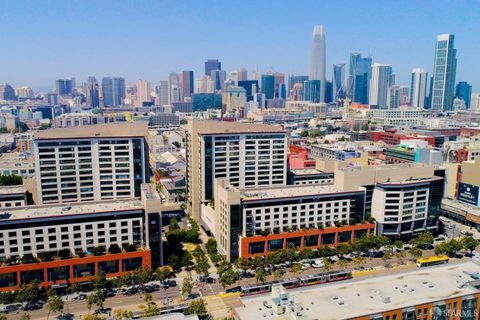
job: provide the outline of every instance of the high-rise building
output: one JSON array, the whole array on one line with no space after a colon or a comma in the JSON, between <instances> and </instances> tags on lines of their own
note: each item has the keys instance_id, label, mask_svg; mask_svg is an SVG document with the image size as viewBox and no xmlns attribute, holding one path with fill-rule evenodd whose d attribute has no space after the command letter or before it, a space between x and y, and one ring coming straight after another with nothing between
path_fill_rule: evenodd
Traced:
<instances>
[{"instance_id":1,"label":"high-rise building","mask_svg":"<svg viewBox=\"0 0 480 320\"><path fill-rule=\"evenodd\" d=\"M204 76L204 77L200 79L196 79L195 84L195 92L198 93L214 93L215 91L215 86L214 82L211 78L210 76Z\"/></svg>"},{"instance_id":2,"label":"high-rise building","mask_svg":"<svg viewBox=\"0 0 480 320\"><path fill-rule=\"evenodd\" d=\"M35 170L37 186L38 202L44 204L131 198L140 196L140 188L141 184L149 181L149 163L147 140L147 123L139 122L84 126L43 130L35 136Z\"/></svg>"},{"instance_id":3,"label":"high-rise building","mask_svg":"<svg viewBox=\"0 0 480 320\"><path fill-rule=\"evenodd\" d=\"M226 71L222 70L212 70L210 76L211 79L213 80L214 86L215 91L219 92L223 92L225 91Z\"/></svg>"},{"instance_id":4,"label":"high-rise building","mask_svg":"<svg viewBox=\"0 0 480 320\"><path fill-rule=\"evenodd\" d=\"M435 56L433 76L432 110L439 112L450 111L453 109L453 103L455 86L456 68L457 61L456 56L456 49L454 49L454 34L442 34L437 36L435 51Z\"/></svg>"},{"instance_id":5,"label":"high-rise building","mask_svg":"<svg viewBox=\"0 0 480 320\"><path fill-rule=\"evenodd\" d=\"M333 64L332 82L333 100L335 101L339 99L343 99L345 96L344 92L345 70L345 64Z\"/></svg>"},{"instance_id":6,"label":"high-rise building","mask_svg":"<svg viewBox=\"0 0 480 320\"><path fill-rule=\"evenodd\" d=\"M238 81L238 87L243 87L246 91L247 101L251 101L253 100L253 96L259 91L258 80L242 80Z\"/></svg>"},{"instance_id":7,"label":"high-rise building","mask_svg":"<svg viewBox=\"0 0 480 320\"><path fill-rule=\"evenodd\" d=\"M102 80L102 86L103 102L105 106L121 106L123 103L123 99L125 99L126 93L125 79L120 77L103 77Z\"/></svg>"},{"instance_id":8,"label":"high-rise building","mask_svg":"<svg viewBox=\"0 0 480 320\"><path fill-rule=\"evenodd\" d=\"M425 100L425 109L431 109L432 104L433 86L433 76L430 76L427 86L427 92Z\"/></svg>"},{"instance_id":9,"label":"high-rise building","mask_svg":"<svg viewBox=\"0 0 480 320\"><path fill-rule=\"evenodd\" d=\"M412 70L410 90L410 100L411 106L418 109L425 108L426 104L427 83L428 79L428 73L424 69L420 68L416 68Z\"/></svg>"},{"instance_id":10,"label":"high-rise building","mask_svg":"<svg viewBox=\"0 0 480 320\"><path fill-rule=\"evenodd\" d=\"M230 81L232 81L234 85L238 85L238 71L236 70L232 70L229 75L229 77L228 77Z\"/></svg>"},{"instance_id":11,"label":"high-rise building","mask_svg":"<svg viewBox=\"0 0 480 320\"><path fill-rule=\"evenodd\" d=\"M310 68L309 80L320 80L321 87L320 90L320 102L325 102L326 68L326 52L325 31L324 26L318 25L314 27L312 39L311 59Z\"/></svg>"},{"instance_id":12,"label":"high-rise building","mask_svg":"<svg viewBox=\"0 0 480 320\"><path fill-rule=\"evenodd\" d=\"M194 92L194 75L193 71L183 71L182 76L182 93L183 99L188 98L190 98Z\"/></svg>"},{"instance_id":13,"label":"high-rise building","mask_svg":"<svg viewBox=\"0 0 480 320\"><path fill-rule=\"evenodd\" d=\"M480 93L473 93L471 94L470 109L471 111L480 112Z\"/></svg>"},{"instance_id":14,"label":"high-rise building","mask_svg":"<svg viewBox=\"0 0 480 320\"><path fill-rule=\"evenodd\" d=\"M333 84L332 82L327 80L325 84L325 103L329 103L333 102Z\"/></svg>"},{"instance_id":15,"label":"high-rise building","mask_svg":"<svg viewBox=\"0 0 480 320\"><path fill-rule=\"evenodd\" d=\"M388 65L376 63L372 67L371 78L370 82L369 95L369 104L378 106L384 109L387 105L387 100L388 90L390 86L390 83L392 71L392 66Z\"/></svg>"},{"instance_id":16,"label":"high-rise building","mask_svg":"<svg viewBox=\"0 0 480 320\"><path fill-rule=\"evenodd\" d=\"M298 83L302 84L302 88L303 86L304 81L308 80L308 76L301 76L289 75L288 80L288 85L287 90L290 91L293 89L294 85Z\"/></svg>"},{"instance_id":17,"label":"high-rise building","mask_svg":"<svg viewBox=\"0 0 480 320\"><path fill-rule=\"evenodd\" d=\"M261 93L265 94L266 99L272 99L274 98L275 90L275 76L271 74L263 74L261 77Z\"/></svg>"},{"instance_id":18,"label":"high-rise building","mask_svg":"<svg viewBox=\"0 0 480 320\"><path fill-rule=\"evenodd\" d=\"M304 91L303 96L304 100L316 103L320 102L321 81L319 80L306 80L308 81L304 81L303 87Z\"/></svg>"},{"instance_id":19,"label":"high-rise building","mask_svg":"<svg viewBox=\"0 0 480 320\"><path fill-rule=\"evenodd\" d=\"M182 95L179 76L178 73L172 72L169 76L169 99L168 104L172 106L173 102L178 102L182 101Z\"/></svg>"},{"instance_id":20,"label":"high-rise building","mask_svg":"<svg viewBox=\"0 0 480 320\"><path fill-rule=\"evenodd\" d=\"M122 105L126 95L126 90L125 79L121 77L114 77L113 80L113 105L117 106L121 106Z\"/></svg>"},{"instance_id":21,"label":"high-rise building","mask_svg":"<svg viewBox=\"0 0 480 320\"><path fill-rule=\"evenodd\" d=\"M238 70L238 81L246 81L248 78L248 74L246 69L244 68L240 68L242 69Z\"/></svg>"},{"instance_id":22,"label":"high-rise building","mask_svg":"<svg viewBox=\"0 0 480 320\"><path fill-rule=\"evenodd\" d=\"M456 86L455 97L464 101L465 105L468 110L470 107L471 98L472 90L472 86L468 83L464 81L460 81Z\"/></svg>"},{"instance_id":23,"label":"high-rise building","mask_svg":"<svg viewBox=\"0 0 480 320\"><path fill-rule=\"evenodd\" d=\"M96 78L94 77L88 77L87 83L86 86L86 97L87 105L91 107L92 108L96 108L100 106L99 93L99 86Z\"/></svg>"},{"instance_id":24,"label":"high-rise building","mask_svg":"<svg viewBox=\"0 0 480 320\"><path fill-rule=\"evenodd\" d=\"M372 61L371 57L362 58L361 53L352 53L350 57L349 73L348 84L348 95L350 99L354 102L365 104L369 104L369 90L371 75L371 69Z\"/></svg>"},{"instance_id":25,"label":"high-rise building","mask_svg":"<svg viewBox=\"0 0 480 320\"><path fill-rule=\"evenodd\" d=\"M11 101L16 100L15 90L14 89L11 85L7 84L3 84L5 85L0 85L0 100L4 100Z\"/></svg>"},{"instance_id":26,"label":"high-rise building","mask_svg":"<svg viewBox=\"0 0 480 320\"><path fill-rule=\"evenodd\" d=\"M289 100L298 101L302 101L304 100L303 96L304 92L303 84L301 83L295 83L290 91Z\"/></svg>"},{"instance_id":27,"label":"high-rise building","mask_svg":"<svg viewBox=\"0 0 480 320\"><path fill-rule=\"evenodd\" d=\"M217 70L221 70L221 63L219 60L215 59L210 59L205 62L205 75L210 76L212 71Z\"/></svg>"},{"instance_id":28,"label":"high-rise building","mask_svg":"<svg viewBox=\"0 0 480 320\"><path fill-rule=\"evenodd\" d=\"M160 106L164 106L169 104L169 82L166 80L162 80L164 81L160 81L159 85L157 88L157 99L156 104Z\"/></svg>"},{"instance_id":29,"label":"high-rise building","mask_svg":"<svg viewBox=\"0 0 480 320\"><path fill-rule=\"evenodd\" d=\"M26 86L22 86L24 87L16 88L15 89L15 95L20 99L29 99L34 98L34 94L33 90L30 87Z\"/></svg>"},{"instance_id":30,"label":"high-rise building","mask_svg":"<svg viewBox=\"0 0 480 320\"><path fill-rule=\"evenodd\" d=\"M391 85L388 91L387 102L387 107L391 109L397 108L400 106L405 106L409 104L410 100L409 95L409 91L410 91L408 86L396 85Z\"/></svg>"},{"instance_id":31,"label":"high-rise building","mask_svg":"<svg viewBox=\"0 0 480 320\"><path fill-rule=\"evenodd\" d=\"M214 196L214 179L228 177L232 185L242 189L254 189L260 186L280 186L286 184L287 133L279 126L233 122L191 121L187 133L187 203L194 218L200 220L201 204L207 204Z\"/></svg>"},{"instance_id":32,"label":"high-rise building","mask_svg":"<svg viewBox=\"0 0 480 320\"><path fill-rule=\"evenodd\" d=\"M151 104L151 87L150 83L146 80L139 79L136 84L136 100L135 105L138 107L142 107L142 106Z\"/></svg>"},{"instance_id":33,"label":"high-rise building","mask_svg":"<svg viewBox=\"0 0 480 320\"><path fill-rule=\"evenodd\" d=\"M226 112L230 112L239 111L244 108L245 108L247 102L246 97L246 91L243 87L235 86L229 86L227 89L226 93L224 95L225 104L226 108L225 107Z\"/></svg>"}]
</instances>

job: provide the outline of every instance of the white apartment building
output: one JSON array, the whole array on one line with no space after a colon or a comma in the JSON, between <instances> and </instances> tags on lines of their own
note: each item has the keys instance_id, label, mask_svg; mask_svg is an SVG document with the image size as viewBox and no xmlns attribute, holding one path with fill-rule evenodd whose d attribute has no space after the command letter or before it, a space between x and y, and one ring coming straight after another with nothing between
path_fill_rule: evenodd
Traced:
<instances>
[{"instance_id":1,"label":"white apartment building","mask_svg":"<svg viewBox=\"0 0 480 320\"><path fill-rule=\"evenodd\" d=\"M231 185L244 189L273 186L287 185L287 133L279 126L217 121L193 121L189 126L187 134L187 183L188 203L194 218L199 218L201 204L207 202L213 198L214 179L229 177Z\"/></svg>"},{"instance_id":2,"label":"white apartment building","mask_svg":"<svg viewBox=\"0 0 480 320\"><path fill-rule=\"evenodd\" d=\"M428 113L427 111L417 110L409 108L399 108L391 110L381 109L373 109L369 110L368 114L370 119L378 125L420 125Z\"/></svg>"},{"instance_id":3,"label":"white apartment building","mask_svg":"<svg viewBox=\"0 0 480 320\"><path fill-rule=\"evenodd\" d=\"M117 123L111 124L94 125L85 127L50 129L38 132L35 138L35 168L37 184L37 200L39 204L44 204L131 198L140 196L140 184L147 182L149 177L148 150L146 139L148 132L146 123Z\"/></svg>"}]
</instances>

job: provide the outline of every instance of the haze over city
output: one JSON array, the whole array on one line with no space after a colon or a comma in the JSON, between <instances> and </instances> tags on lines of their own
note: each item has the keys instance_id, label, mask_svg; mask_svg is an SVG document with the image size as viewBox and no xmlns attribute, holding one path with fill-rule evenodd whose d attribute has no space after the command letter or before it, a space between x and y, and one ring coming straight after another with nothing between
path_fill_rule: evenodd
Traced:
<instances>
[{"instance_id":1,"label":"haze over city","mask_svg":"<svg viewBox=\"0 0 480 320\"><path fill-rule=\"evenodd\" d=\"M318 1L280 2L273 4L268 1L244 1L236 6L224 1L164 1L6 1L1 4L0 19L4 48L0 53L0 83L8 82L15 86L26 85L41 91L52 90L55 79L73 76L79 81L86 81L88 76L123 76L129 84L143 78L156 84L174 70L194 70L196 75L201 74L204 61L210 58L219 58L225 71L245 67L251 73L257 68L262 73L272 69L287 74L308 74L310 55L310 39L313 25L324 25L326 30L327 50L327 79L331 78L332 64L348 63L351 51L373 56L373 61L392 65L399 83L408 85L411 68L421 67L432 73L435 38L437 34L454 33L458 52L457 80L470 82L475 87L480 88L478 54L480 46L475 30L480 30L480 4L476 1L340 1L330 2Z\"/></svg>"}]
</instances>

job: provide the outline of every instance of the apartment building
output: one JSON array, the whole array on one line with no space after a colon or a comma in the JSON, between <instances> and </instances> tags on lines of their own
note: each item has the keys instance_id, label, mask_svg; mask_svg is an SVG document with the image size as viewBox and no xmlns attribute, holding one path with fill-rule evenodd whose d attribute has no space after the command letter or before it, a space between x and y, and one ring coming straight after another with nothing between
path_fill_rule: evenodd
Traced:
<instances>
[{"instance_id":1,"label":"apartment building","mask_svg":"<svg viewBox=\"0 0 480 320\"><path fill-rule=\"evenodd\" d=\"M149 181L148 148L146 140L148 133L146 123L116 123L66 128L50 129L38 132L35 138L35 169L37 184L37 199L39 204L46 204L121 199L139 197L141 184Z\"/></svg>"},{"instance_id":2,"label":"apartment building","mask_svg":"<svg viewBox=\"0 0 480 320\"><path fill-rule=\"evenodd\" d=\"M2 186L0 189L0 208L4 209L5 208L18 207L27 205L27 190L22 186Z\"/></svg>"},{"instance_id":3,"label":"apartment building","mask_svg":"<svg viewBox=\"0 0 480 320\"><path fill-rule=\"evenodd\" d=\"M394 274L387 274L375 277L362 278L320 286L303 287L302 290L288 290L280 285L272 286L272 291L270 296L261 295L242 299L242 304L233 309L233 317L237 320L254 319L258 317L268 320L280 319L291 320L307 319L340 320L431 320L457 319L470 320L477 319L480 311L480 300L479 281L470 276L478 272L478 265L471 262L454 265L445 265L427 269L417 270L410 270L402 275Z\"/></svg>"},{"instance_id":4,"label":"apartment building","mask_svg":"<svg viewBox=\"0 0 480 320\"><path fill-rule=\"evenodd\" d=\"M444 187L444 181L443 177L438 176L434 167L420 164L399 164L371 167L348 167L338 168L335 172L335 180L334 185L341 190L355 190L361 187L365 189L365 209L376 221L376 233L394 238L408 238L417 233L429 230L435 231L438 226L438 218L440 214L440 208Z\"/></svg>"},{"instance_id":5,"label":"apartment building","mask_svg":"<svg viewBox=\"0 0 480 320\"><path fill-rule=\"evenodd\" d=\"M116 200L82 203L37 205L11 208L1 214L0 219L0 260L14 261L25 256L39 257L43 254L59 254L68 250L72 258L41 262L6 265L0 266L0 290L12 290L35 279L39 279L42 287L60 283L84 282L102 270L110 277L118 276L141 267L156 267L162 264L161 257L161 211L168 209L161 206L161 200L155 190L155 185L143 184L140 198L135 199ZM121 248L127 245L133 246L136 250L98 255L89 255L93 248L102 246L106 252L113 244Z\"/></svg>"},{"instance_id":6,"label":"apartment building","mask_svg":"<svg viewBox=\"0 0 480 320\"><path fill-rule=\"evenodd\" d=\"M240 257L250 257L256 255L264 255L271 251L285 248L291 245L299 248L310 247L315 248L321 245L335 245L341 242L346 242L374 231L374 224L363 223L365 217L364 206L365 192L360 189L343 192L332 185L305 185L258 188L254 190L240 189L230 184L228 179L216 179L215 190L215 205L210 215L214 221L213 231L220 249L230 260Z\"/></svg>"},{"instance_id":7,"label":"apartment building","mask_svg":"<svg viewBox=\"0 0 480 320\"><path fill-rule=\"evenodd\" d=\"M315 184L313 185L322 184L333 184L334 178L334 172L325 172L312 168L306 168L304 169L290 169L288 173L288 185L302 185Z\"/></svg>"},{"instance_id":8,"label":"apartment building","mask_svg":"<svg viewBox=\"0 0 480 320\"><path fill-rule=\"evenodd\" d=\"M250 189L274 186L282 186L287 184L287 133L280 126L218 121L191 121L186 137L187 156L187 201L191 213L195 219L200 219L201 205L213 199L214 179L228 177L232 186L244 189Z\"/></svg>"}]
</instances>

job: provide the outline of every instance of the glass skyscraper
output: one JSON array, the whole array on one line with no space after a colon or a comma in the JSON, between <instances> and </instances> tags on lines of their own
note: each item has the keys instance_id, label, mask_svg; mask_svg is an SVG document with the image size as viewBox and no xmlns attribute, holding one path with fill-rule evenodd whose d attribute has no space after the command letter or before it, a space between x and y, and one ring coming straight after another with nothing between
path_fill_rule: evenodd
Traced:
<instances>
[{"instance_id":1,"label":"glass skyscraper","mask_svg":"<svg viewBox=\"0 0 480 320\"><path fill-rule=\"evenodd\" d=\"M306 80L308 81L304 81L304 100L316 103L320 102L320 98L321 82L320 80Z\"/></svg>"},{"instance_id":2,"label":"glass skyscraper","mask_svg":"<svg viewBox=\"0 0 480 320\"><path fill-rule=\"evenodd\" d=\"M272 99L274 98L275 88L275 76L270 74L266 74L261 76L261 93L265 94L266 99Z\"/></svg>"},{"instance_id":3,"label":"glass skyscraper","mask_svg":"<svg viewBox=\"0 0 480 320\"><path fill-rule=\"evenodd\" d=\"M344 92L344 86L343 86L345 78L345 64L335 64L333 65L332 86L332 92L333 90L332 96L333 100L342 99L345 97Z\"/></svg>"},{"instance_id":4,"label":"glass skyscraper","mask_svg":"<svg viewBox=\"0 0 480 320\"><path fill-rule=\"evenodd\" d=\"M461 99L465 102L465 106L466 106L468 110L470 107L471 98L472 90L472 86L468 83L464 81L460 81L457 85L456 87L455 96L456 98Z\"/></svg>"},{"instance_id":5,"label":"glass skyscraper","mask_svg":"<svg viewBox=\"0 0 480 320\"><path fill-rule=\"evenodd\" d=\"M369 104L369 88L371 76L371 72L372 58L368 57L362 58L361 53L352 53L350 58L349 73L349 82L348 95L351 100L358 103L365 104Z\"/></svg>"},{"instance_id":6,"label":"glass skyscraper","mask_svg":"<svg viewBox=\"0 0 480 320\"><path fill-rule=\"evenodd\" d=\"M107 77L102 78L102 83L103 101L105 106L118 106L122 105L123 100L125 97L125 79L120 77L113 77L115 78Z\"/></svg>"},{"instance_id":7,"label":"glass skyscraper","mask_svg":"<svg viewBox=\"0 0 480 320\"><path fill-rule=\"evenodd\" d=\"M456 68L457 61L456 58L456 49L454 49L454 34L442 34L437 36L435 51L435 55L433 77L432 104L432 109L438 112L449 111L453 110L453 103L455 86Z\"/></svg>"}]
</instances>

